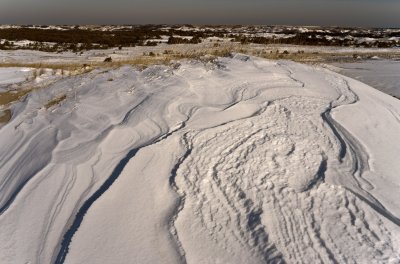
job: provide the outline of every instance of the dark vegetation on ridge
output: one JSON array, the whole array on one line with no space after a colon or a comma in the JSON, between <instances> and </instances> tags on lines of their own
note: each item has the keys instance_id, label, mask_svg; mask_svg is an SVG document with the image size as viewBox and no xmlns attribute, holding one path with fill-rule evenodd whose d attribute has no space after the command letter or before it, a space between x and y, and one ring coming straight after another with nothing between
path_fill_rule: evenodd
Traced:
<instances>
[{"instance_id":1,"label":"dark vegetation on ridge","mask_svg":"<svg viewBox=\"0 0 400 264\"><path fill-rule=\"evenodd\" d=\"M0 49L6 50L25 49L58 52L69 50L75 52L85 50L129 47L138 46L155 46L162 42L169 44L195 44L200 43L210 37L224 38L243 44L253 43L260 44L283 44L306 45L341 46L372 47L383 47L387 48L400 47L400 29L373 29L322 27L261 26L195 26L187 25L183 26L147 25L123 26L59 26L55 27L27 25L28 26L0 27ZM14 42L29 40L23 46Z\"/></svg>"}]
</instances>

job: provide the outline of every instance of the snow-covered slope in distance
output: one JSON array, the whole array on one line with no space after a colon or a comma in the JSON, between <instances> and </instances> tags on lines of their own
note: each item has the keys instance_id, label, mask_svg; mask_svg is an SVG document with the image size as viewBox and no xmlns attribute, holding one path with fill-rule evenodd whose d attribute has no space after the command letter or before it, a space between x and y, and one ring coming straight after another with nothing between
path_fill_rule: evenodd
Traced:
<instances>
[{"instance_id":1,"label":"snow-covered slope in distance","mask_svg":"<svg viewBox=\"0 0 400 264\"><path fill-rule=\"evenodd\" d=\"M8 85L15 83L21 82L25 81L28 77L31 77L31 69L29 68L15 68L12 67L8 68L0 68L0 93L2 91L1 86Z\"/></svg>"},{"instance_id":2,"label":"snow-covered slope in distance","mask_svg":"<svg viewBox=\"0 0 400 264\"><path fill-rule=\"evenodd\" d=\"M396 158L400 153L400 102L361 83L324 69L283 61L269 61L236 54L233 58L222 58L215 62L185 61L173 66L154 66L142 71L127 67L105 71L97 70L87 74L66 78L32 93L23 101L12 106L13 118L0 132L0 263L212 263L319 262L328 263L343 262L394 263L400 259L400 244L399 177L400 166ZM64 94L68 97L59 105L46 110L43 104Z\"/></svg>"},{"instance_id":3,"label":"snow-covered slope in distance","mask_svg":"<svg viewBox=\"0 0 400 264\"><path fill-rule=\"evenodd\" d=\"M349 77L356 79L369 85L379 90L396 97L400 99L400 61L394 60L390 60L377 59L373 60L368 60L359 62L347 63L333 63L333 70L338 72Z\"/></svg>"}]
</instances>

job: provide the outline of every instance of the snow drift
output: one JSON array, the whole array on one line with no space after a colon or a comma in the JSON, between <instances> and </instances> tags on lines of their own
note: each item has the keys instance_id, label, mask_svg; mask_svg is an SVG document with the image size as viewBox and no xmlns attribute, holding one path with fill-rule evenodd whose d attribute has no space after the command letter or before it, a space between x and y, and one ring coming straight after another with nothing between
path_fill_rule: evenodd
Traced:
<instances>
[{"instance_id":1,"label":"snow drift","mask_svg":"<svg viewBox=\"0 0 400 264\"><path fill-rule=\"evenodd\" d=\"M0 263L266 263L293 262L309 263L366 262L370 263L395 262L400 259L400 186L398 157L400 153L400 101L359 82L322 68L283 61L269 61L240 55L229 58L222 58L214 62L185 61L173 66L154 66L140 72L128 66L113 70L97 70L90 73L64 79L29 94L26 99L12 106L13 118L0 132ZM66 94L65 100L47 110L44 106L48 101Z\"/></svg>"}]
</instances>

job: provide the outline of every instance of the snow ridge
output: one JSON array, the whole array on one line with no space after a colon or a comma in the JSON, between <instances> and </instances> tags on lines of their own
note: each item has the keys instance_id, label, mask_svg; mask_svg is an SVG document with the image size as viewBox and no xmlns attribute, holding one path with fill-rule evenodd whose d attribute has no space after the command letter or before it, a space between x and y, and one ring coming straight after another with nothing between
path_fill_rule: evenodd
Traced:
<instances>
[{"instance_id":1,"label":"snow ridge","mask_svg":"<svg viewBox=\"0 0 400 264\"><path fill-rule=\"evenodd\" d=\"M136 154L141 148L136 148L129 151L127 155L119 162L110 176L93 195L89 197L89 199L84 202L82 206L78 211L73 222L69 228L64 235L59 252L54 262L55 263L60 264L64 263L67 253L68 255L69 245L71 242L74 235L79 228L87 211L89 210L91 206L102 194L108 190L113 183L118 177L126 165Z\"/></svg>"}]
</instances>

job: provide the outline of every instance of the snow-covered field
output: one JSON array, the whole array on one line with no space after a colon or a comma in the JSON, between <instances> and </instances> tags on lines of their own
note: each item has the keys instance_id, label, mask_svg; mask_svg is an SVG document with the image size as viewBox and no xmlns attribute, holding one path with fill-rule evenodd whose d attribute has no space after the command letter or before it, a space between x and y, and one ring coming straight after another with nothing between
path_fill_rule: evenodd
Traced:
<instances>
[{"instance_id":1,"label":"snow-covered field","mask_svg":"<svg viewBox=\"0 0 400 264\"><path fill-rule=\"evenodd\" d=\"M33 90L26 98L11 105L12 119L0 129L0 263L305 263L400 263L400 162L400 101L360 82L318 66L309 66L287 61L271 61L237 54L231 58L221 58L214 62L205 62L185 60L170 66L153 66L141 71L129 66L113 69L98 69L89 73L63 78L42 89ZM0 81L5 82L12 75L16 83L25 71L0 71ZM45 104L64 95L65 100L46 109Z\"/></svg>"},{"instance_id":2,"label":"snow-covered field","mask_svg":"<svg viewBox=\"0 0 400 264\"><path fill-rule=\"evenodd\" d=\"M277 52L281 53L286 51L293 55L299 51L311 54L315 56L324 55L348 56L352 57L353 54L366 55L379 55L384 54L390 57L400 58L400 49L386 48L368 48L346 47L324 46L310 46L288 45L272 45L250 44L242 45L226 41L217 43L220 47L214 47L215 42L206 42L188 45L182 44L176 44L168 45L164 43L154 46L147 46L125 47L121 49L115 48L100 50L94 50L82 51L82 53L76 53L67 51L62 53L44 52L33 50L0 50L0 64L30 64L34 63L39 64L69 64L102 62L106 57L110 57L115 61L124 61L134 59L150 52L161 55L161 56L167 51L171 51L178 54L191 54L208 53L218 50L225 50L233 52L237 52L243 49L251 54Z\"/></svg>"},{"instance_id":3,"label":"snow-covered field","mask_svg":"<svg viewBox=\"0 0 400 264\"><path fill-rule=\"evenodd\" d=\"M0 92L2 91L1 86L22 82L26 80L26 78L30 76L31 69L27 68L17 68L12 67L8 68L0 68Z\"/></svg>"},{"instance_id":4,"label":"snow-covered field","mask_svg":"<svg viewBox=\"0 0 400 264\"><path fill-rule=\"evenodd\" d=\"M374 60L368 60L359 62L351 63L333 63L334 66L338 67L336 71L350 77L361 81L369 85L386 93L400 98L400 61L396 60L383 60L378 59Z\"/></svg>"}]
</instances>

